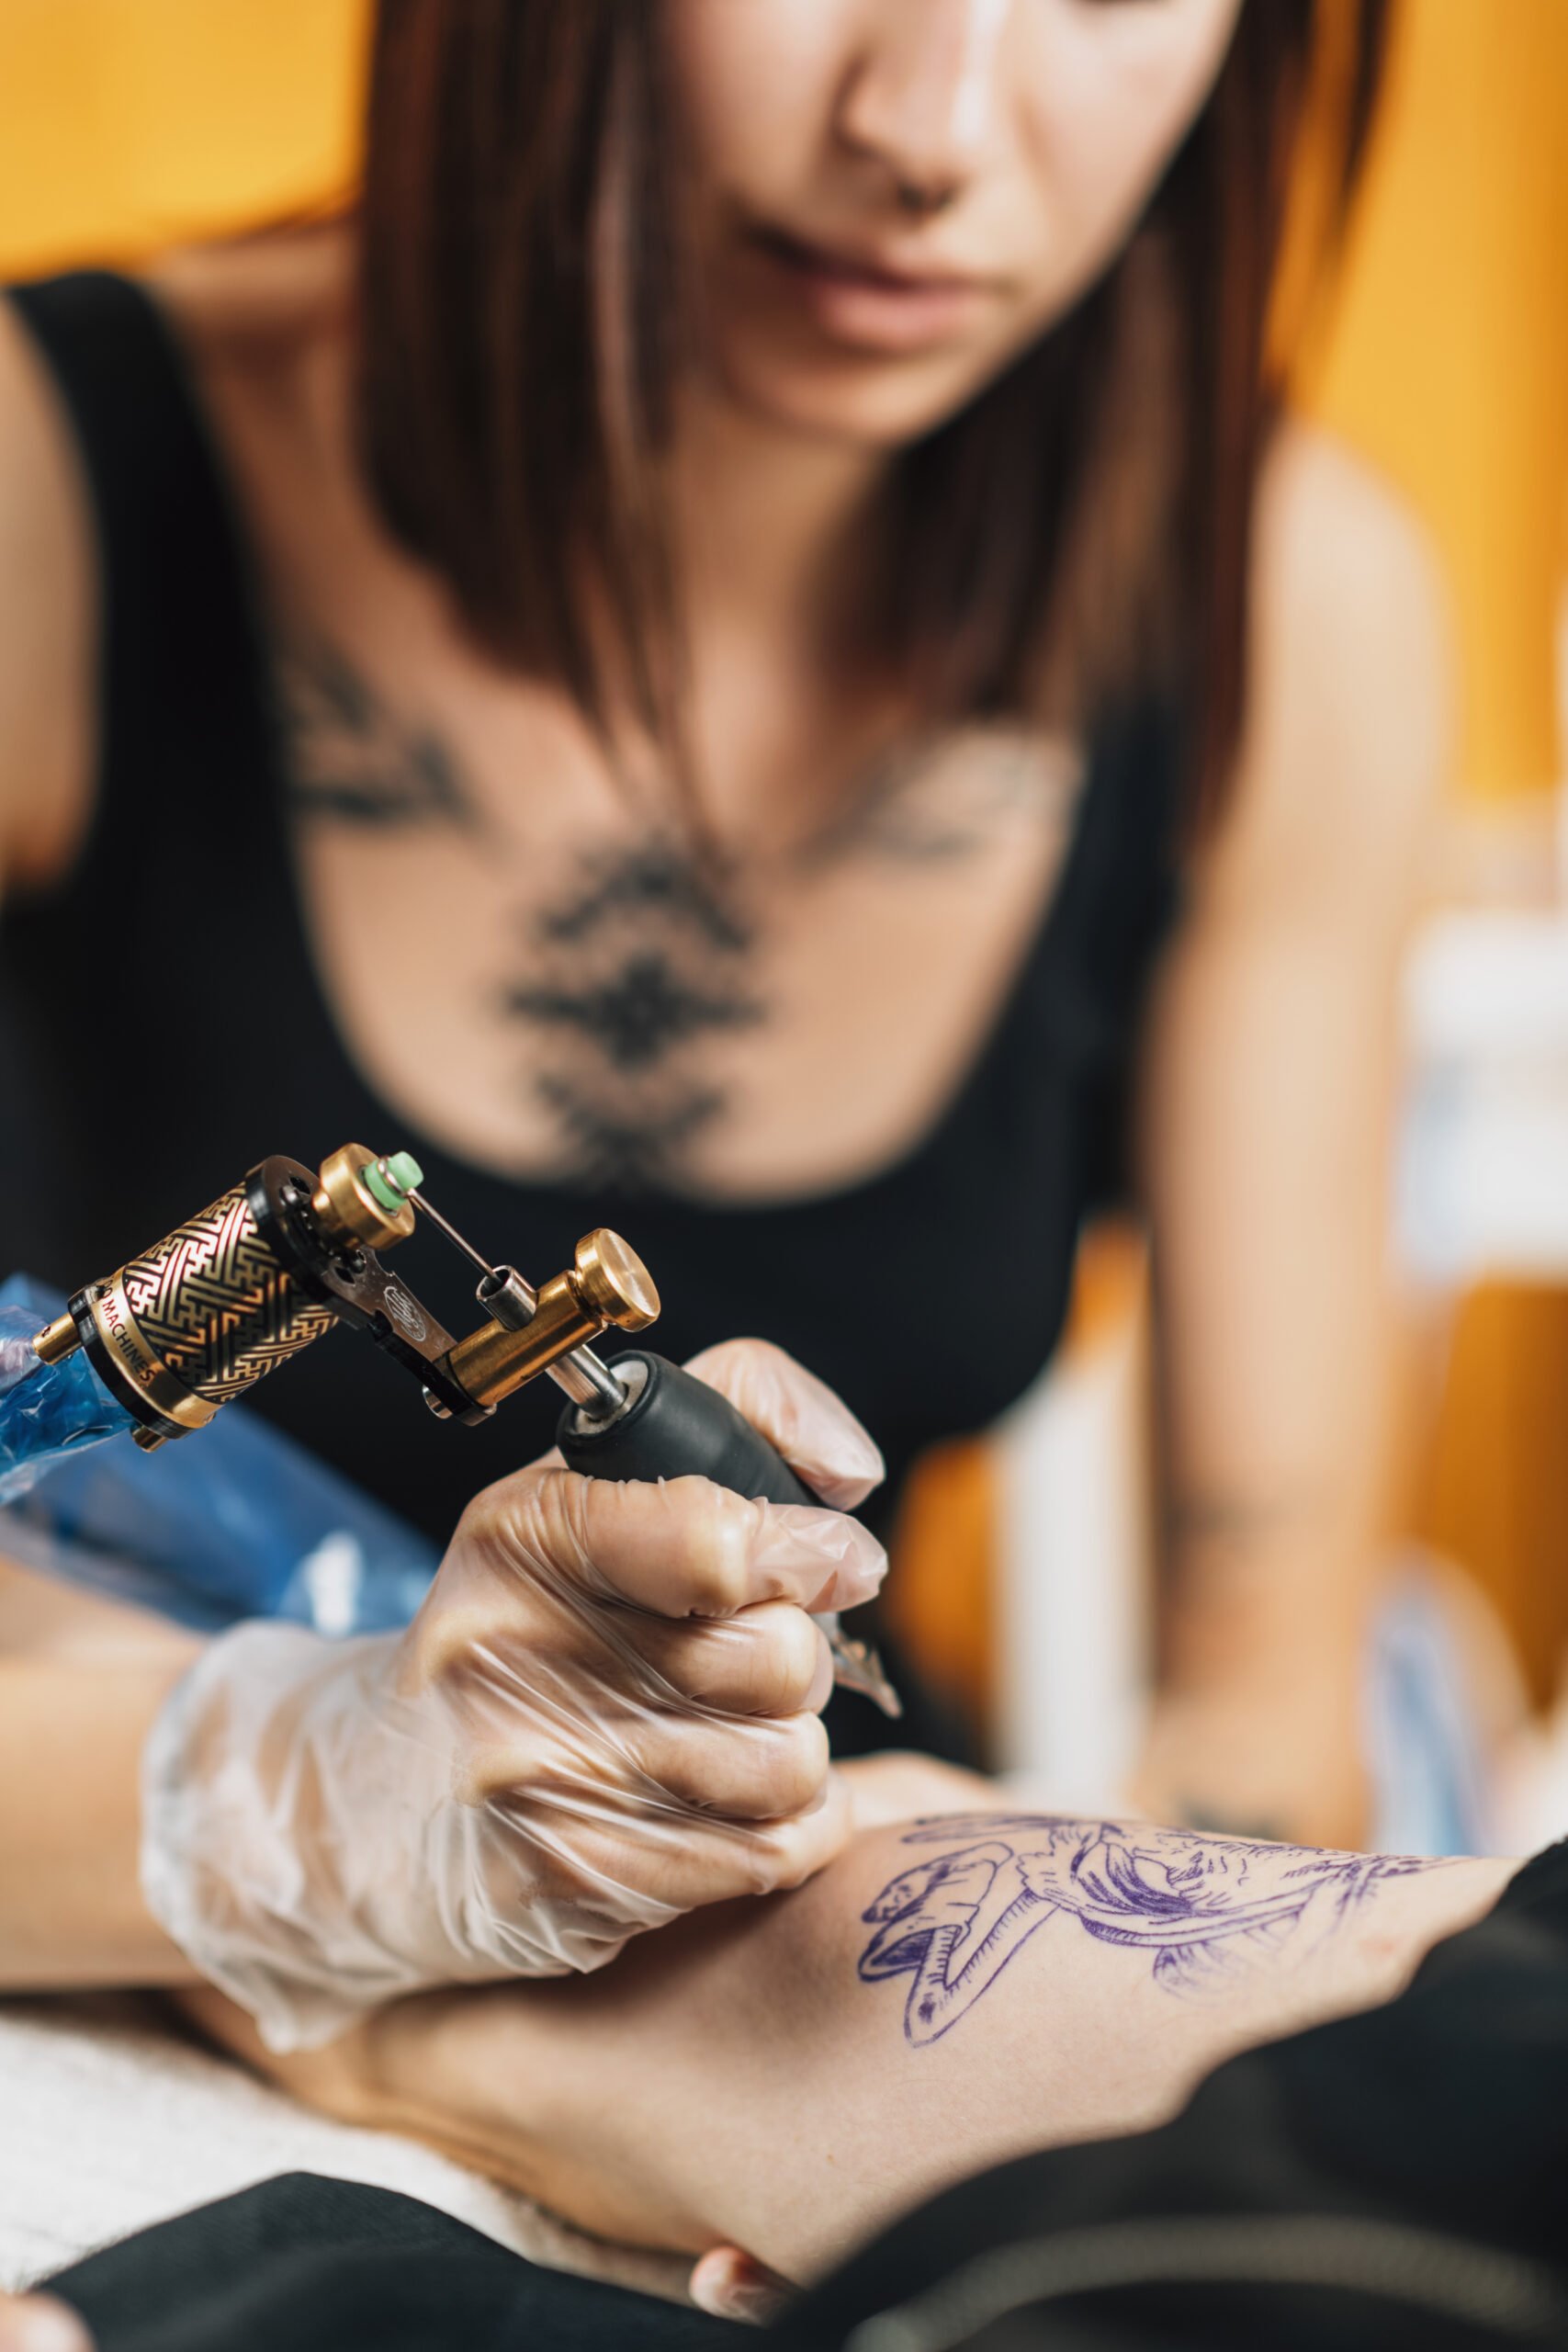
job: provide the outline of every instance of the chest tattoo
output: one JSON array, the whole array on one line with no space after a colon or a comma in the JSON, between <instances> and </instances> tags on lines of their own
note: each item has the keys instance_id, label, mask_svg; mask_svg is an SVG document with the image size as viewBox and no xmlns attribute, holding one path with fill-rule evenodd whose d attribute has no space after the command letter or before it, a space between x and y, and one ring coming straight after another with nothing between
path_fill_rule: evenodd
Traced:
<instances>
[{"instance_id":1,"label":"chest tattoo","mask_svg":"<svg viewBox=\"0 0 1568 2352\"><path fill-rule=\"evenodd\" d=\"M1029 729L998 720L896 747L873 767L840 811L816 831L802 849L798 862L805 871L821 871L853 858L926 868L963 863L993 849L999 836L1011 832L1031 833L1039 823L1064 824L1077 789L1079 764Z\"/></svg>"},{"instance_id":2,"label":"chest tattoo","mask_svg":"<svg viewBox=\"0 0 1568 2352\"><path fill-rule=\"evenodd\" d=\"M501 971L481 988L480 1011L530 1047L512 1081L546 1114L557 1140L561 1178L606 1192L678 1188L698 1139L733 1109L729 1091L713 1069L712 1046L770 1017L758 980L758 929L739 891L671 834L654 831L620 845L581 851L551 895L513 910L497 959ZM401 714L330 643L294 639L277 657L276 680L291 812L300 825L348 828L380 837L442 833L467 852L491 891L530 863L438 731ZM782 879L807 886L832 868L864 860L923 868L963 861L994 846L1004 833L1066 808L1060 763L1023 729L996 725L885 757L837 815L796 849Z\"/></svg>"},{"instance_id":3,"label":"chest tattoo","mask_svg":"<svg viewBox=\"0 0 1568 2352\"><path fill-rule=\"evenodd\" d=\"M479 840L488 831L481 808L439 735L400 719L333 647L314 640L290 643L276 664L277 702L290 805L296 816L383 831L436 825Z\"/></svg>"},{"instance_id":4,"label":"chest tattoo","mask_svg":"<svg viewBox=\"0 0 1568 2352\"><path fill-rule=\"evenodd\" d=\"M556 1121L575 1175L603 1189L634 1192L673 1182L695 1137L727 1109L727 1094L702 1069L701 1046L716 1035L756 1024L766 1015L750 978L755 935L716 882L675 842L655 839L584 857L570 889L525 923L526 969L502 994L504 1014L532 1029L546 1057L532 1083Z\"/></svg>"}]
</instances>

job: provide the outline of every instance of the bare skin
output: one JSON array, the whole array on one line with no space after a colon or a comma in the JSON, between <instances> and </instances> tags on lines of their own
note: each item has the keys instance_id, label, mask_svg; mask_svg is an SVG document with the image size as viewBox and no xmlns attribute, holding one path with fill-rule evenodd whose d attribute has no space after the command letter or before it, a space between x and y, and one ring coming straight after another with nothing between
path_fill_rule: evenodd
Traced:
<instances>
[{"instance_id":1,"label":"bare skin","mask_svg":"<svg viewBox=\"0 0 1568 2352\"><path fill-rule=\"evenodd\" d=\"M0 1984L12 1987L177 1984L196 1981L197 1972L148 1913L139 1883L140 1760L149 1732L169 1692L200 1651L200 1642L176 1626L65 1588L26 1569L0 1562L0 1620L6 1629L0 1668L0 1738L18 1775L27 1758L48 1759L48 1770L26 1771L27 1802L8 1804L0 1816Z\"/></svg>"},{"instance_id":2,"label":"bare skin","mask_svg":"<svg viewBox=\"0 0 1568 2352\"><path fill-rule=\"evenodd\" d=\"M11 2296L0 2294L0 2352L93 2352L91 2338L77 2314L53 2296L43 2295Z\"/></svg>"},{"instance_id":3,"label":"bare skin","mask_svg":"<svg viewBox=\"0 0 1568 2352\"><path fill-rule=\"evenodd\" d=\"M748 7L683 0L675 12L704 208L697 226L725 326L712 370L693 385L682 451L695 726L735 878L725 903L681 918L701 948L674 1012L681 1043L633 1068L634 1147L693 1193L731 1202L832 1188L884 1167L927 1131L985 1038L1061 866L1082 747L966 737L890 775L877 766L903 714L831 653L859 527L888 453L969 397L1109 261L1217 71L1235 9L1224 0L1172 0L1156 11L935 0ZM1264 488L1256 549L1253 716L1226 828L1203 858L1148 1035L1143 1149L1159 1276L1168 1490L1166 1669L1140 1792L1150 1806L1350 1842L1362 1829L1354 1726L1358 1635L1382 1506L1382 1222L1393 986L1424 820L1443 762L1443 637L1426 550L1386 492L1343 453L1298 429L1282 438ZM671 886L578 716L549 684L500 671L462 638L441 584L396 548L368 503L345 430L352 231L343 227L169 259L153 282L188 356L248 533L295 729L299 888L332 1012L367 1079L416 1125L478 1163L527 1176L620 1145L559 1095L559 1047L590 1016L598 1077L618 1089L630 1045L569 933L607 869L647 907ZM67 872L92 817L96 558L69 432L28 343L0 305L0 574L14 623L0 637L0 888L36 889ZM107 1981L160 1957L126 1904L100 1928L85 1893L133 1882L129 1799L106 1808L65 1808L28 1850L32 1981ZM114 1688L27 1657L0 1618L12 1702L0 1712L0 1788L131 1785L128 1761L166 1682ZM814 266L765 259L754 226L974 277L980 289L927 344ZM916 232L896 194L908 181L950 187L952 202Z\"/></svg>"},{"instance_id":4,"label":"bare skin","mask_svg":"<svg viewBox=\"0 0 1568 2352\"><path fill-rule=\"evenodd\" d=\"M359 2034L306 2060L265 2060L243 2017L204 1992L191 2004L205 2025L331 2112L422 2136L609 2238L710 2256L724 2246L796 2284L815 2277L903 2211L960 2178L1028 2150L1149 2128L1177 2111L1205 2075L1239 2050L1393 1997L1431 1945L1483 1915L1517 1865L1507 1862L1409 1863L1206 1838L1144 1824L1044 1820L981 1811L868 1830L804 1890L764 1903L728 1906L648 1939L603 1976L570 1984L429 1997L390 2008Z\"/></svg>"}]
</instances>

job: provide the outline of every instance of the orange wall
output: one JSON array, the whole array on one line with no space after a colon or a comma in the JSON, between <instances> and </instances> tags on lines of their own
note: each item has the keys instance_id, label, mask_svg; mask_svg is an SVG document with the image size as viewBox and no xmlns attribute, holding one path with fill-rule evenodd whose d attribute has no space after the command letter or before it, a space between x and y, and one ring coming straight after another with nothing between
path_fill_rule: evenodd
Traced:
<instances>
[{"instance_id":1,"label":"orange wall","mask_svg":"<svg viewBox=\"0 0 1568 2352\"><path fill-rule=\"evenodd\" d=\"M231 229L309 205L353 178L360 67L369 0L6 0L0 11L0 273L13 276L84 259L133 259L170 242Z\"/></svg>"},{"instance_id":2,"label":"orange wall","mask_svg":"<svg viewBox=\"0 0 1568 2352\"><path fill-rule=\"evenodd\" d=\"M1394 52L1390 107L1376 150L1328 359L1312 395L1316 411L1382 465L1425 516L1447 561L1464 664L1462 775L1486 796L1544 785L1557 775L1551 620L1564 549L1564 504L1568 485L1568 7L1560 0L1408 0Z\"/></svg>"}]
</instances>

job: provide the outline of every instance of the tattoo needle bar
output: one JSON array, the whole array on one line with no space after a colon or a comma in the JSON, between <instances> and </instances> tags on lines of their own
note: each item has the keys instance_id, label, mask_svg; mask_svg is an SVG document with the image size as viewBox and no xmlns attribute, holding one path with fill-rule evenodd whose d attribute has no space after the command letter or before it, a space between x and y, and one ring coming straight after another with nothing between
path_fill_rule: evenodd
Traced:
<instances>
[{"instance_id":1,"label":"tattoo needle bar","mask_svg":"<svg viewBox=\"0 0 1568 2352\"><path fill-rule=\"evenodd\" d=\"M404 1196L479 1270L482 1278L477 1289L477 1299L506 1330L518 1331L532 1324L538 1312L538 1293L510 1265L493 1266L413 1184ZM627 1390L589 1345L583 1343L545 1367L552 1380L591 1418L602 1418L624 1409L629 1400ZM378 1171L397 1184L384 1161L378 1163Z\"/></svg>"}]
</instances>

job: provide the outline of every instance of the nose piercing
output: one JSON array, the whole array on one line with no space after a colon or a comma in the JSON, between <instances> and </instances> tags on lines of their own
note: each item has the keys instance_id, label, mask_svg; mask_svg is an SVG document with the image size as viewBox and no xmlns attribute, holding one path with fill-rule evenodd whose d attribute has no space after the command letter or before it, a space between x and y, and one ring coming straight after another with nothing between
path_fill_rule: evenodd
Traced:
<instances>
[{"instance_id":1,"label":"nose piercing","mask_svg":"<svg viewBox=\"0 0 1568 2352\"><path fill-rule=\"evenodd\" d=\"M951 183L941 185L898 180L896 189L897 201L901 209L912 215L929 217L946 209L954 199L958 189Z\"/></svg>"}]
</instances>

